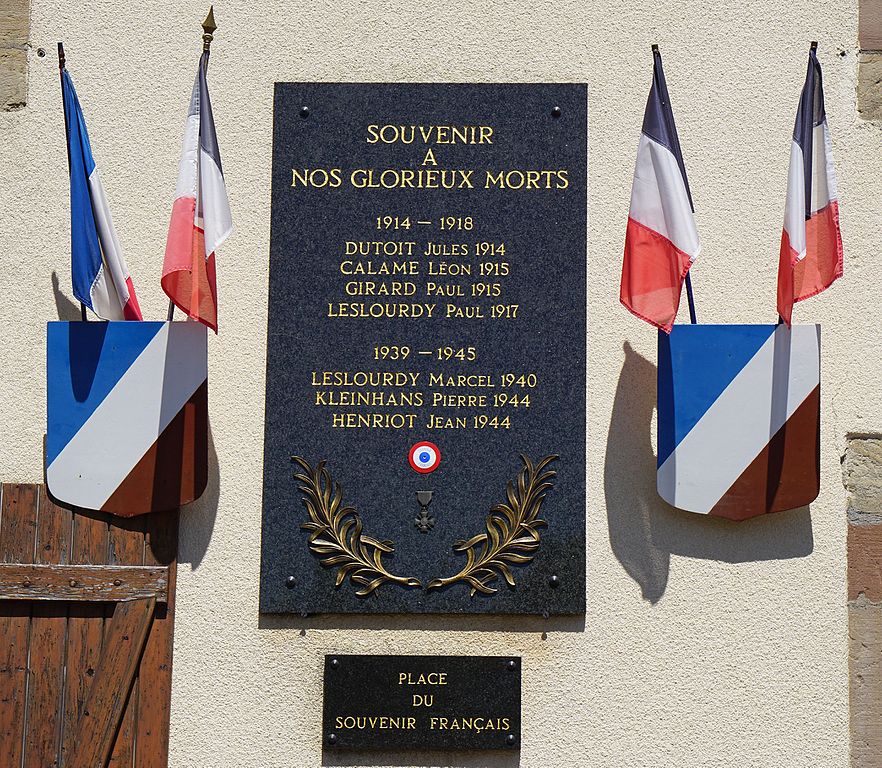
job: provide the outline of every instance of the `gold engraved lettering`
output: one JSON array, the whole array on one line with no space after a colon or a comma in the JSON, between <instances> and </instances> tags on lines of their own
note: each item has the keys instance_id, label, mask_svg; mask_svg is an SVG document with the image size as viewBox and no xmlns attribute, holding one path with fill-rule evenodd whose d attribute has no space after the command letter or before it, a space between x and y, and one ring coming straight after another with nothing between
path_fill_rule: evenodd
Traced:
<instances>
[{"instance_id":1,"label":"gold engraved lettering","mask_svg":"<svg viewBox=\"0 0 882 768\"><path fill-rule=\"evenodd\" d=\"M431 282L427 282L425 289L427 296L434 297L445 297L449 298L456 297L461 297L465 295L463 286L455 284L449 284Z\"/></svg>"},{"instance_id":2,"label":"gold engraved lettering","mask_svg":"<svg viewBox=\"0 0 882 768\"><path fill-rule=\"evenodd\" d=\"M469 243L436 243L429 241L422 255L427 256L465 256L469 255ZM467 274L471 274L470 270Z\"/></svg>"},{"instance_id":3,"label":"gold engraved lettering","mask_svg":"<svg viewBox=\"0 0 882 768\"><path fill-rule=\"evenodd\" d=\"M334 413L332 417L332 428L360 428L383 429L413 429L417 414L410 414L394 413L390 414L382 413L370 413L366 414L354 413Z\"/></svg>"},{"instance_id":4,"label":"gold engraved lettering","mask_svg":"<svg viewBox=\"0 0 882 768\"><path fill-rule=\"evenodd\" d=\"M472 265L443 261L430 261L428 264L428 275L433 276L470 276L472 273Z\"/></svg>"},{"instance_id":5,"label":"gold engraved lettering","mask_svg":"<svg viewBox=\"0 0 882 768\"><path fill-rule=\"evenodd\" d=\"M357 281L349 281L344 284L344 293L349 296L412 296L416 293L417 287L415 283L394 281L388 283L372 281Z\"/></svg>"},{"instance_id":6,"label":"gold engraved lettering","mask_svg":"<svg viewBox=\"0 0 882 768\"><path fill-rule=\"evenodd\" d=\"M482 319L485 317L481 305L467 305L463 306L449 303L445 305L445 317L460 319Z\"/></svg>"},{"instance_id":7,"label":"gold engraved lettering","mask_svg":"<svg viewBox=\"0 0 882 768\"><path fill-rule=\"evenodd\" d=\"M337 168L331 169L292 169L292 187L302 186L305 187L322 188L326 187L333 188L337 188L341 186L342 182L341 170Z\"/></svg>"},{"instance_id":8,"label":"gold engraved lettering","mask_svg":"<svg viewBox=\"0 0 882 768\"><path fill-rule=\"evenodd\" d=\"M344 254L347 256L357 255L370 256L376 256L380 255L389 256L413 256L414 241L345 241L344 248Z\"/></svg>"},{"instance_id":9,"label":"gold engraved lettering","mask_svg":"<svg viewBox=\"0 0 882 768\"><path fill-rule=\"evenodd\" d=\"M405 188L418 189L474 189L472 178L474 169L450 169L420 168L416 170L388 168L384 169L371 169L363 168L351 171L349 179L352 186L358 189L401 189Z\"/></svg>"},{"instance_id":10,"label":"gold engraved lettering","mask_svg":"<svg viewBox=\"0 0 882 768\"><path fill-rule=\"evenodd\" d=\"M483 408L487 406L487 395L483 394L479 395L471 395L449 394L441 392L432 392L432 407L471 408Z\"/></svg>"},{"instance_id":11,"label":"gold engraved lettering","mask_svg":"<svg viewBox=\"0 0 882 768\"><path fill-rule=\"evenodd\" d=\"M322 407L422 407L425 402L424 394L418 391L414 392L395 392L351 390L336 391L315 390L315 396L314 405Z\"/></svg>"},{"instance_id":12,"label":"gold engraved lettering","mask_svg":"<svg viewBox=\"0 0 882 768\"><path fill-rule=\"evenodd\" d=\"M367 144L374 144L378 143L391 144L399 143L406 144L413 144L419 137L424 145L439 144L465 144L470 145L493 144L493 128L489 126L464 125L460 126L444 125L385 125L373 124L367 126Z\"/></svg>"},{"instance_id":13,"label":"gold engraved lettering","mask_svg":"<svg viewBox=\"0 0 882 768\"><path fill-rule=\"evenodd\" d=\"M496 188L518 190L563 190L569 187L568 171L564 169L554 170L523 170L515 169L507 171L486 171L484 189Z\"/></svg>"},{"instance_id":14,"label":"gold engraved lettering","mask_svg":"<svg viewBox=\"0 0 882 768\"><path fill-rule=\"evenodd\" d=\"M393 303L375 303L369 304L353 302L328 302L327 316L343 318L387 318L391 319L402 318L432 318L437 304L419 303L415 304Z\"/></svg>"},{"instance_id":15,"label":"gold engraved lettering","mask_svg":"<svg viewBox=\"0 0 882 768\"><path fill-rule=\"evenodd\" d=\"M421 374L412 372L360 371L351 372L345 371L312 371L312 386L335 387L416 387Z\"/></svg>"},{"instance_id":16,"label":"gold engraved lettering","mask_svg":"<svg viewBox=\"0 0 882 768\"><path fill-rule=\"evenodd\" d=\"M489 374L455 374L429 373L429 387L436 387L482 388L494 388L495 386L492 381L493 376Z\"/></svg>"},{"instance_id":17,"label":"gold engraved lettering","mask_svg":"<svg viewBox=\"0 0 882 768\"><path fill-rule=\"evenodd\" d=\"M343 275L352 276L362 275L373 276L398 275L420 275L420 263L416 261L394 262L374 262L369 260L364 262L345 260L340 263L340 271Z\"/></svg>"},{"instance_id":18,"label":"gold engraved lettering","mask_svg":"<svg viewBox=\"0 0 882 768\"><path fill-rule=\"evenodd\" d=\"M426 429L434 430L441 429L463 429L467 428L467 419L464 417L456 417L454 418L438 416L430 414L426 425Z\"/></svg>"},{"instance_id":19,"label":"gold engraved lettering","mask_svg":"<svg viewBox=\"0 0 882 768\"><path fill-rule=\"evenodd\" d=\"M399 685L447 685L447 672L416 673L408 672L401 672L399 675Z\"/></svg>"}]
</instances>

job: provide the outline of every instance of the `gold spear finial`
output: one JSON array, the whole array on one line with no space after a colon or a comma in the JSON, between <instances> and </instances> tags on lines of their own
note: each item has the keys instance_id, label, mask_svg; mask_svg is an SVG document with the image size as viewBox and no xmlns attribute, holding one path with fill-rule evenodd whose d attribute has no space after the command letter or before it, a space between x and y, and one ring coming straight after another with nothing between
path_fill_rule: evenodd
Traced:
<instances>
[{"instance_id":1,"label":"gold spear finial","mask_svg":"<svg viewBox=\"0 0 882 768\"><path fill-rule=\"evenodd\" d=\"M213 34L217 27L213 13L213 4L202 24L204 33L203 36L203 51L209 51L211 43L213 39Z\"/></svg>"}]
</instances>

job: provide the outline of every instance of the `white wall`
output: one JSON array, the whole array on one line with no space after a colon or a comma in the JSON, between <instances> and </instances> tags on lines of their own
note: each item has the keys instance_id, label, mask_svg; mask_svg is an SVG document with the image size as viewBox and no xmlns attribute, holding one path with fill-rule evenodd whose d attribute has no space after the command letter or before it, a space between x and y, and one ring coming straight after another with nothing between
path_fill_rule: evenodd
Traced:
<instances>
[{"instance_id":1,"label":"white wall","mask_svg":"<svg viewBox=\"0 0 882 768\"><path fill-rule=\"evenodd\" d=\"M217 463L207 495L182 515L171 737L173 766L310 766L320 764L321 660L325 652L438 653L520 653L524 660L523 748L519 756L361 756L357 764L679 767L741 766L784 768L846 765L848 755L844 495L839 460L846 432L882 429L878 258L882 219L878 197L882 144L879 128L855 117L856 1L611 2L289 2L244 3L219 1L210 77L215 117L237 231L218 254L221 335L210 340L211 424ZM588 81L590 91L587 590L586 621L418 618L259 618L258 596L272 108L273 81ZM775 319L775 280L790 137L810 39L819 40L840 190L846 276L825 294L797 307L797 319L823 322L822 490L810 512L784 513L738 525L671 511L653 493L655 334L618 305L618 283L634 153L651 74L650 42L661 45L705 250L693 272L700 320L708 322L761 322ZM5 481L40 481L44 422L44 322L58 317L50 275L58 270L63 313L70 310L67 161L54 43L62 38L87 119L92 143L146 317L165 317L159 278L186 108L200 47L205 2L71 2L32 0L29 101L25 110L0 114L0 415L0 476Z\"/></svg>"}]
</instances>

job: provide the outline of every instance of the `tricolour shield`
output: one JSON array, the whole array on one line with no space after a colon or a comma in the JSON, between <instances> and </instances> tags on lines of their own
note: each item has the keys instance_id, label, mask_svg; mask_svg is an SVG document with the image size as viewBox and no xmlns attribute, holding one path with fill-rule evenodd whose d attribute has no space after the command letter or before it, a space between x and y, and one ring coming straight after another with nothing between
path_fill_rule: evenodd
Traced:
<instances>
[{"instance_id":1,"label":"tricolour shield","mask_svg":"<svg viewBox=\"0 0 882 768\"><path fill-rule=\"evenodd\" d=\"M808 505L819 493L820 361L820 326L812 325L675 325L670 336L660 332L658 350L658 492L665 501L680 509L738 520Z\"/></svg>"},{"instance_id":2,"label":"tricolour shield","mask_svg":"<svg viewBox=\"0 0 882 768\"><path fill-rule=\"evenodd\" d=\"M119 322L51 322L47 324L47 404L46 483L51 496L66 505L128 516L172 509L199 498L207 484L207 328L195 322Z\"/></svg>"}]
</instances>

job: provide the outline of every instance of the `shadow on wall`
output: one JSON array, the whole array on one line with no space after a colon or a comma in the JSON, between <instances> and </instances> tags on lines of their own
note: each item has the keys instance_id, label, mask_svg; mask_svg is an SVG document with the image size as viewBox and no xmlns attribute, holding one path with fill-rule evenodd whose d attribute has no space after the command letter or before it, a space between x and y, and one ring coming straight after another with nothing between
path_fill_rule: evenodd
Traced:
<instances>
[{"instance_id":1,"label":"shadow on wall","mask_svg":"<svg viewBox=\"0 0 882 768\"><path fill-rule=\"evenodd\" d=\"M72 322L81 320L81 312L79 304L74 302L61 292L59 277L57 273L54 269L51 275L52 288L58 317L58 320Z\"/></svg>"},{"instance_id":2,"label":"shadow on wall","mask_svg":"<svg viewBox=\"0 0 882 768\"><path fill-rule=\"evenodd\" d=\"M449 752L400 752L396 753L364 752L335 752L325 749L322 758L322 766L423 766L437 768L517 768L520 764L520 755L518 751L504 752L482 752L453 754Z\"/></svg>"},{"instance_id":3,"label":"shadow on wall","mask_svg":"<svg viewBox=\"0 0 882 768\"><path fill-rule=\"evenodd\" d=\"M202 562L211 540L218 510L220 483L218 459L213 439L213 433L209 421L208 430L208 478L205 491L199 499L180 509L178 563L189 563L195 571Z\"/></svg>"},{"instance_id":4,"label":"shadow on wall","mask_svg":"<svg viewBox=\"0 0 882 768\"><path fill-rule=\"evenodd\" d=\"M643 598L654 604L660 600L667 586L671 554L735 563L808 556L814 548L809 506L739 522L674 509L659 497L656 490L656 458L652 445L651 424L656 402L656 366L638 354L625 341L624 348L625 359L616 390L607 444L604 472L604 484L610 541L613 552L628 574L641 587Z\"/></svg>"},{"instance_id":5,"label":"shadow on wall","mask_svg":"<svg viewBox=\"0 0 882 768\"><path fill-rule=\"evenodd\" d=\"M549 632L583 632L585 628L585 614L566 616L551 616L546 619L542 616L517 614L332 614L303 615L291 614L268 614L260 613L258 619L258 627L263 630L299 628L301 636L305 636L308 630L387 630L393 619L397 628L408 631L422 631L524 633L540 634L545 641ZM392 654L403 652L390 644L385 651Z\"/></svg>"}]
</instances>

